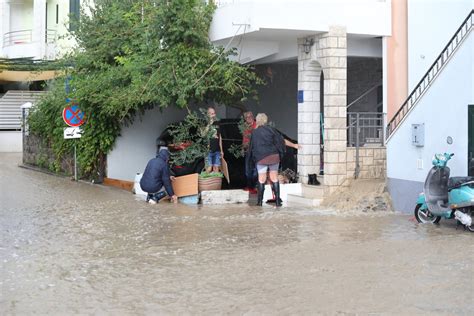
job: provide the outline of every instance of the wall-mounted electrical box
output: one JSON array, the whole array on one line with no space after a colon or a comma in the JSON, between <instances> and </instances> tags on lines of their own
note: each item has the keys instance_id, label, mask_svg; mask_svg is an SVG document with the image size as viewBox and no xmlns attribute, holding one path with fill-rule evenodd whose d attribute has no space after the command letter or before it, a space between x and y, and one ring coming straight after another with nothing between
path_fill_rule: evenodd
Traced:
<instances>
[{"instance_id":1,"label":"wall-mounted electrical box","mask_svg":"<svg viewBox=\"0 0 474 316\"><path fill-rule=\"evenodd\" d=\"M424 124L412 124L412 145L419 147L423 147L424 145Z\"/></svg>"}]
</instances>

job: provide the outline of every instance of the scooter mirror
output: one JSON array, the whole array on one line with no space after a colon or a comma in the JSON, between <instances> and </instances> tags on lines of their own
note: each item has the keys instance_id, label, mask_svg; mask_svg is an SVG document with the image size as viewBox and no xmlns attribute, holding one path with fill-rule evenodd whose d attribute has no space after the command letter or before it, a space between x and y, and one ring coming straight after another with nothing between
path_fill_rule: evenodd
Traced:
<instances>
[{"instance_id":1,"label":"scooter mirror","mask_svg":"<svg viewBox=\"0 0 474 316\"><path fill-rule=\"evenodd\" d=\"M452 143L453 145L453 138L450 136L448 136L447 139L447 144L451 145Z\"/></svg>"}]
</instances>

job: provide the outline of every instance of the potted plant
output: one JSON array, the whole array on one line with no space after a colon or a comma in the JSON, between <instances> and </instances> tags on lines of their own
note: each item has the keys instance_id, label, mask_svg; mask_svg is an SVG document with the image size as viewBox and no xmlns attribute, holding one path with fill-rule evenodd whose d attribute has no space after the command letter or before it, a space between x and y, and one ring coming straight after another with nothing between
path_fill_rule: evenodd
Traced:
<instances>
[{"instance_id":1,"label":"potted plant","mask_svg":"<svg viewBox=\"0 0 474 316\"><path fill-rule=\"evenodd\" d=\"M171 163L176 166L181 166L187 164L192 164L198 160L202 159L206 160L209 150L209 144L210 140L213 135L213 131L208 128L210 122L204 110L200 108L200 113L189 111L183 121L172 125L170 131L173 141L169 146L171 150ZM206 172L204 168L200 174L198 182L200 192L206 190L221 190L223 174L220 172Z\"/></svg>"},{"instance_id":2,"label":"potted plant","mask_svg":"<svg viewBox=\"0 0 474 316\"><path fill-rule=\"evenodd\" d=\"M198 181L198 188L199 192L205 191L216 190L220 190L222 186L222 178L224 177L222 172L209 172L203 171L199 174Z\"/></svg>"}]
</instances>

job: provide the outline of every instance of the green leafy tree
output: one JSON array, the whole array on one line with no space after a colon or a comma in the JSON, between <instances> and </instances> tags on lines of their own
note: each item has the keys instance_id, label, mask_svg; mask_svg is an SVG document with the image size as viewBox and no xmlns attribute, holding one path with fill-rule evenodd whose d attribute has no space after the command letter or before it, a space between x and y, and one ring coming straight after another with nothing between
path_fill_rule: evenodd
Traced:
<instances>
[{"instance_id":1,"label":"green leafy tree","mask_svg":"<svg viewBox=\"0 0 474 316\"><path fill-rule=\"evenodd\" d=\"M149 108L175 106L189 109L189 105L204 105L214 102L233 105L240 104L247 98L256 96L254 85L263 83L250 68L229 60L232 50L226 51L221 47L215 47L208 41L208 31L216 5L199 0L165 0L143 1L96 0L94 6L89 8L90 14L81 13L81 19L72 22L76 24L71 34L77 42L77 48L62 61L68 66L64 72L72 78L69 97L74 98L85 114L86 120L83 137L78 141L78 157L84 177L93 177L103 169L106 154L112 149L122 127ZM58 160L71 149L71 142L62 138L63 123L61 119L61 112L65 105L64 77L51 84L51 92L36 108L29 118L32 132L46 138L51 145Z\"/></svg>"}]
</instances>

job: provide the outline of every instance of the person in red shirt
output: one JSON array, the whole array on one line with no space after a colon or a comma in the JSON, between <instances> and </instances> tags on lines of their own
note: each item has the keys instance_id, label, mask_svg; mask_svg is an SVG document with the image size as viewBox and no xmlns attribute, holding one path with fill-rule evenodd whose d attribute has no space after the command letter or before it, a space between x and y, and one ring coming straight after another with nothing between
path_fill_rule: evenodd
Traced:
<instances>
[{"instance_id":1,"label":"person in red shirt","mask_svg":"<svg viewBox=\"0 0 474 316\"><path fill-rule=\"evenodd\" d=\"M243 138L242 143L245 154L245 173L247 181L247 186L243 189L249 192L255 194L257 193L255 187L256 183L257 173L256 168L252 168L249 162L250 157L249 148L250 140L250 136L252 132L256 127L256 122L254 116L252 112L248 111L243 114L244 120L248 127L243 133Z\"/></svg>"},{"instance_id":2,"label":"person in red shirt","mask_svg":"<svg viewBox=\"0 0 474 316\"><path fill-rule=\"evenodd\" d=\"M257 177L257 170L254 163L253 165L249 160L250 158L249 146L250 142L250 137L252 132L257 126L255 118L252 112L248 111L243 113L244 120L248 127L243 133L243 148L245 152L245 173L247 180L247 185L243 190L248 191L253 194L257 193L256 187ZM285 146L293 148L297 150L302 148L302 146L294 143L286 139L284 139ZM275 203L275 194L273 191L273 199L267 201L267 203Z\"/></svg>"}]
</instances>

